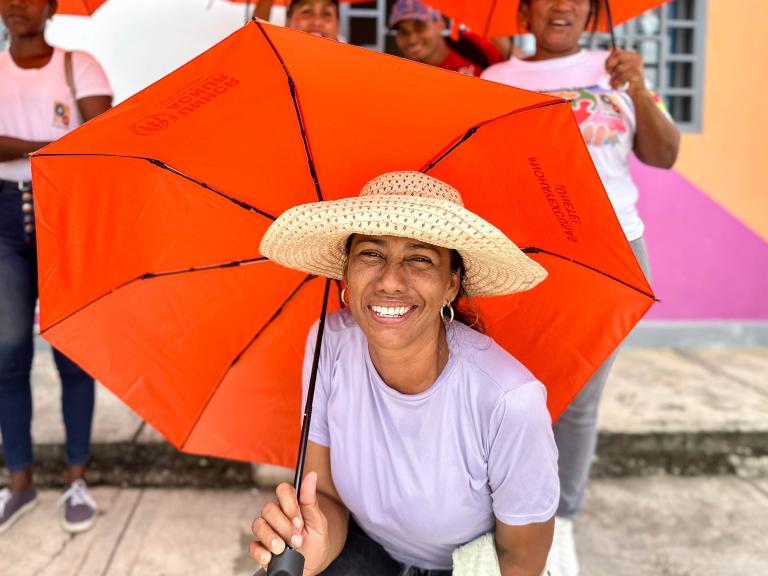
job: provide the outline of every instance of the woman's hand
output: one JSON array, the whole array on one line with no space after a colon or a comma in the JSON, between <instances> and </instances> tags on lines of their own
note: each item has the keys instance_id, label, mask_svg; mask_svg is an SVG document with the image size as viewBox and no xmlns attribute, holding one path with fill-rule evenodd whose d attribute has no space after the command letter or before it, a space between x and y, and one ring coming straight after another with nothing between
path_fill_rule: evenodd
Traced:
<instances>
[{"instance_id":1,"label":"woman's hand","mask_svg":"<svg viewBox=\"0 0 768 576\"><path fill-rule=\"evenodd\" d=\"M616 48L611 51L611 52L605 63L606 70L610 76L610 84L613 89L618 89L627 84L627 92L633 99L639 94L643 92L647 92L645 81L643 60L639 53Z\"/></svg>"},{"instance_id":2,"label":"woman's hand","mask_svg":"<svg viewBox=\"0 0 768 576\"><path fill-rule=\"evenodd\" d=\"M317 474L311 471L305 477L301 487L299 500L297 499L295 489L287 483L280 484L276 489L277 501L266 504L252 524L254 539L250 546L250 554L265 570L273 555L283 553L287 544L302 554L305 559L304 574L315 574L327 564L331 549L327 518L320 508L317 495Z\"/></svg>"},{"instance_id":3,"label":"woman's hand","mask_svg":"<svg viewBox=\"0 0 768 576\"><path fill-rule=\"evenodd\" d=\"M678 155L680 138L679 133L674 124L658 106L653 94L648 90L645 84L644 69L642 57L638 53L615 48L606 60L605 68L610 75L611 88L618 89L626 85L626 91L635 105L636 129L633 150L638 158L644 163L659 168L672 168Z\"/></svg>"}]
</instances>

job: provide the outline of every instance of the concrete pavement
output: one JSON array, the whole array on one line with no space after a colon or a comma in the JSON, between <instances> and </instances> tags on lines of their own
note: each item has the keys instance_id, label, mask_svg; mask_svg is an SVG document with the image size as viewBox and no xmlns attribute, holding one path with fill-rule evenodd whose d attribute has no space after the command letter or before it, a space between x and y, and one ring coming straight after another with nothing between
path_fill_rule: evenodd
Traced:
<instances>
[{"instance_id":1,"label":"concrete pavement","mask_svg":"<svg viewBox=\"0 0 768 576\"><path fill-rule=\"evenodd\" d=\"M248 576L257 568L247 555L251 522L266 497L267 491L164 490L103 487L93 491L102 511L92 531L73 537L66 535L58 524L55 491L44 491L41 504L7 533L0 537L0 573L4 576ZM664 477L596 479L591 483L583 513L577 525L577 540L584 576L724 576L740 574L768 575L768 538L764 537L768 508L768 478L744 479L736 476L702 477Z\"/></svg>"},{"instance_id":2,"label":"concrete pavement","mask_svg":"<svg viewBox=\"0 0 768 576\"><path fill-rule=\"evenodd\" d=\"M664 472L683 475L732 473L755 474L768 467L768 348L669 348L625 347L619 355L606 390L600 414L598 458L593 469L594 476L628 476ZM250 465L179 454L108 390L99 386L93 436L93 460L89 476L92 482L118 486L205 487L243 488L252 486ZM33 372L35 413L33 428L39 485L59 486L63 464L63 427L61 422L58 380L48 345L39 340ZM0 485L5 481L0 472Z\"/></svg>"},{"instance_id":3,"label":"concrete pavement","mask_svg":"<svg viewBox=\"0 0 768 576\"><path fill-rule=\"evenodd\" d=\"M583 514L576 528L584 576L615 576L768 574L768 538L764 537L768 505L768 348L638 348L626 347L620 355L605 396L600 419L600 449ZM270 492L255 490L249 465L180 455L103 387L99 387L94 432L94 461L89 475L101 510L94 530L72 538L58 525L57 489L42 490L40 505L0 539L0 576L71 576L250 575L256 568L247 555L250 522ZM61 484L63 434L59 408L59 389L49 350L43 344L34 364L35 419L33 428L40 486L56 487Z\"/></svg>"}]
</instances>

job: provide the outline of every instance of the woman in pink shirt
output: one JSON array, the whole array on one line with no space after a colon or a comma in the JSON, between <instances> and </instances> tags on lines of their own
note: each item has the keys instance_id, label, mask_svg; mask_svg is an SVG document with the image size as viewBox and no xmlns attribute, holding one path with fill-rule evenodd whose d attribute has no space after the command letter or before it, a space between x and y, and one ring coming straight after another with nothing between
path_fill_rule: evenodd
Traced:
<instances>
[{"instance_id":1,"label":"woman in pink shirt","mask_svg":"<svg viewBox=\"0 0 768 576\"><path fill-rule=\"evenodd\" d=\"M30 161L26 156L111 107L112 92L102 69L93 57L83 51L68 52L48 44L45 39L46 22L56 13L56 0L0 0L0 15L10 38L10 49L0 52L0 425L5 463L10 473L10 485L0 491L0 533L6 531L37 503L37 496L32 473L33 458L31 433L32 405L30 374L34 349L33 328L37 290L36 243ZM58 351L54 351L54 357L62 382L62 411L66 431L67 487L61 501L61 523L68 532L86 531L95 519L95 505L86 488L84 477L90 453L90 434L94 403L94 380Z\"/></svg>"},{"instance_id":2,"label":"woman in pink shirt","mask_svg":"<svg viewBox=\"0 0 768 576\"><path fill-rule=\"evenodd\" d=\"M580 38L597 20L605 3L597 0L520 0L521 23L536 37L536 52L527 59L514 58L486 69L482 78L526 89L554 94L570 101L587 147L627 239L645 273L649 276L648 258L643 238L644 226L637 210L638 190L630 175L629 162L632 153L643 163L660 168L670 168L675 162L679 145L679 133L659 98L646 87L642 57L637 53L617 48L611 51L587 50L579 47ZM549 568L552 576L577 576L579 571L573 535L573 520L580 509L596 444L598 404L615 357L614 353L597 371L556 423L555 436L560 454L561 501L558 509Z\"/></svg>"},{"instance_id":3,"label":"woman in pink shirt","mask_svg":"<svg viewBox=\"0 0 768 576\"><path fill-rule=\"evenodd\" d=\"M533 288L547 273L491 224L465 209L459 193L446 183L418 172L393 172L375 178L364 187L359 197L299 206L284 213L266 232L260 248L263 255L285 266L345 281L343 310L328 317L319 360L305 477L298 500L293 488L285 483L276 489L276 501L265 506L253 524L252 557L264 567L288 545L306 556L304 575L450 575L454 549L492 532L502 575L539 575L545 564L559 494L555 448L544 388L519 362L472 326L477 322L460 303L468 296L509 294ZM315 340L315 328L306 342L305 381L309 375Z\"/></svg>"}]
</instances>

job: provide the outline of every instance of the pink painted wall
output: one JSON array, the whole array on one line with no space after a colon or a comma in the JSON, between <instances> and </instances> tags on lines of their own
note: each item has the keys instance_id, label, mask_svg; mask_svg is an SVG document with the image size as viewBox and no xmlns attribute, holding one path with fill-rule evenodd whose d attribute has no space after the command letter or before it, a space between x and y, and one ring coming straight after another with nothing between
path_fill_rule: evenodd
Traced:
<instances>
[{"instance_id":1,"label":"pink painted wall","mask_svg":"<svg viewBox=\"0 0 768 576\"><path fill-rule=\"evenodd\" d=\"M768 89L768 74L754 72L765 69L760 60L768 50L768 35L764 32L768 3L764 0L741 0L735 2L715 1L707 2L702 121L701 132L683 134L679 158L673 171L654 170L635 162L632 170L640 189L640 211L646 226L646 237L653 269L653 287L662 302L653 307L647 318L659 320L768 320L768 195L762 182L768 159L768 108L761 99ZM744 7L734 11L734 4Z\"/></svg>"},{"instance_id":2,"label":"pink painted wall","mask_svg":"<svg viewBox=\"0 0 768 576\"><path fill-rule=\"evenodd\" d=\"M645 318L659 320L768 320L768 243L709 196L675 171L657 170L643 165L636 161L633 165L633 175L640 189L639 209L646 226L645 238L650 256L653 288L660 301Z\"/></svg>"}]
</instances>

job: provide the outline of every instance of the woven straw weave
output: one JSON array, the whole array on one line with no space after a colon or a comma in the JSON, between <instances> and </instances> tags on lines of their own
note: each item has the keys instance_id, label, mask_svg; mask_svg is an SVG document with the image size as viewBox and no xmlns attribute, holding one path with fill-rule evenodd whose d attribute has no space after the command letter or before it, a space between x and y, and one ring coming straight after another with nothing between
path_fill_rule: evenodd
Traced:
<instances>
[{"instance_id":1,"label":"woven straw weave","mask_svg":"<svg viewBox=\"0 0 768 576\"><path fill-rule=\"evenodd\" d=\"M407 237L438 246L455 249L461 254L465 265L464 287L468 295L483 296L509 294L530 289L546 277L546 270L522 252L498 229L475 214L465 209L459 192L444 182L419 172L390 172L377 177L364 186L359 196L333 201L305 204L289 209L272 224L262 239L260 250L263 255L282 265L309 273L337 279L342 279L346 257L344 251L346 240L352 234Z\"/></svg>"}]
</instances>

